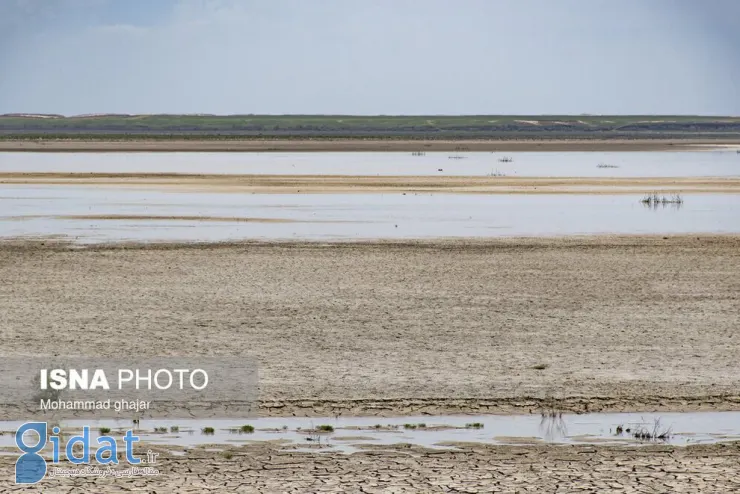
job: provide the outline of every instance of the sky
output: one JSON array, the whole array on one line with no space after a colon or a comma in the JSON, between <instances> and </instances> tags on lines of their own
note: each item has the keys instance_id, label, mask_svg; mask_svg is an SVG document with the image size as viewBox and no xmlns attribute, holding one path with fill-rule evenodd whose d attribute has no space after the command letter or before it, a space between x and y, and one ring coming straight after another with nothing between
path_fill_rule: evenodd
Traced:
<instances>
[{"instance_id":1,"label":"sky","mask_svg":"<svg viewBox=\"0 0 740 494\"><path fill-rule=\"evenodd\" d=\"M52 113L68 115L99 113L327 114L393 115L398 114L669 114L740 115L740 0L137 0L0 0L0 113Z\"/></svg>"}]
</instances>

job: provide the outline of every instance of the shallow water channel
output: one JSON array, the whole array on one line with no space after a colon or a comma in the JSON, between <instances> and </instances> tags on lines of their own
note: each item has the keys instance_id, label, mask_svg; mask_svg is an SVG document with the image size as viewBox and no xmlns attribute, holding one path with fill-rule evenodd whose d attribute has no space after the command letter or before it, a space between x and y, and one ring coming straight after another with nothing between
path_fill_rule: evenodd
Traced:
<instances>
[{"instance_id":1,"label":"shallow water channel","mask_svg":"<svg viewBox=\"0 0 740 494\"><path fill-rule=\"evenodd\" d=\"M740 440L740 412L694 412L686 413L610 413L546 415L422 416L379 418L356 417L346 418L264 418L240 420L141 420L136 430L143 442L163 447L177 454L194 447L206 447L219 450L251 443L272 442L289 449L352 452L364 449L403 444L432 448L454 448L462 443L505 444L511 445L534 444L626 444L635 445L662 444L685 445ZM91 425L93 437L97 436L99 427L109 427L113 436L133 427L131 420L105 420L93 423L75 420L61 422L62 431L71 434L85 425ZM15 446L13 432L21 422L0 422L0 446L7 454ZM640 439L633 436L640 431L666 435L661 439ZM240 432L245 424L254 427L254 432ZM332 432L315 432L322 426L331 426ZM213 434L204 432L206 427L214 428Z\"/></svg>"},{"instance_id":2,"label":"shallow water channel","mask_svg":"<svg viewBox=\"0 0 740 494\"><path fill-rule=\"evenodd\" d=\"M0 237L63 236L82 243L126 241L150 241L307 240L400 239L446 237L482 237L619 233L630 234L740 233L740 194L693 194L686 196L683 204L663 204L653 208L643 205L639 194L606 194L584 195L550 194L534 195L420 194L229 194L98 188L94 187L13 185L0 187Z\"/></svg>"}]
</instances>

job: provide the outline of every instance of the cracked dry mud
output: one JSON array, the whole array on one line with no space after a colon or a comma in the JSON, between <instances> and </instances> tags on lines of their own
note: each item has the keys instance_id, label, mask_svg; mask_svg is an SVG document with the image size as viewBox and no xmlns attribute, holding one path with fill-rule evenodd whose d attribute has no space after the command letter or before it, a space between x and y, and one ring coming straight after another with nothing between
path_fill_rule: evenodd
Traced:
<instances>
[{"instance_id":1,"label":"cracked dry mud","mask_svg":"<svg viewBox=\"0 0 740 494\"><path fill-rule=\"evenodd\" d=\"M157 466L160 475L143 479L57 478L44 480L43 493L107 492L194 493L208 492L289 493L445 493L605 492L646 493L687 492L727 493L740 491L740 442L722 445L679 447L652 446L640 447L540 446L490 446L464 447L456 452L403 449L345 455L333 453L292 453L254 446L231 450L233 455L227 459L222 454L193 449L187 457L163 457ZM12 479L14 458L0 457L0 479ZM13 486L8 482L1 492L16 492L36 490L32 487Z\"/></svg>"},{"instance_id":2,"label":"cracked dry mud","mask_svg":"<svg viewBox=\"0 0 740 494\"><path fill-rule=\"evenodd\" d=\"M375 415L513 412L530 413L546 401L571 410L642 410L739 409L740 367L737 338L740 297L740 236L720 236L618 237L322 244L298 243L247 243L227 245L176 245L80 248L52 242L4 242L0 247L0 328L3 355L99 352L103 355L229 355L255 359L260 365L260 413L265 416L315 415ZM351 454L288 452L257 444L235 449L231 458L197 447L184 457L162 457L159 478L44 480L42 492L607 492L735 492L740 490L740 442L708 446L462 446L460 451L426 451L414 447ZM24 489L11 483L15 456L0 456L0 492Z\"/></svg>"},{"instance_id":3,"label":"cracked dry mud","mask_svg":"<svg viewBox=\"0 0 740 494\"><path fill-rule=\"evenodd\" d=\"M0 280L2 355L97 354L103 356L216 355L252 358L260 367L261 415L366 415L515 412L536 411L543 401L556 400L565 411L738 409L740 401L740 362L737 335L740 300L740 236L622 237L322 244L284 243L76 248L57 244L0 243Z\"/></svg>"}]
</instances>

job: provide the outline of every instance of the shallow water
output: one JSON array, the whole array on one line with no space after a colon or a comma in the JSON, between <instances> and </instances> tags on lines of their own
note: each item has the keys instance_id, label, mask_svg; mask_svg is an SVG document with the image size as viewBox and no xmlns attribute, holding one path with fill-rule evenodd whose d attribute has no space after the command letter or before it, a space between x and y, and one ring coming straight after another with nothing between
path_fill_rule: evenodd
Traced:
<instances>
[{"instance_id":1,"label":"shallow water","mask_svg":"<svg viewBox=\"0 0 740 494\"><path fill-rule=\"evenodd\" d=\"M740 233L740 194L698 194L686 196L683 205L662 205L653 209L641 205L641 195L553 195L355 194L311 195L291 194L235 194L172 192L77 186L0 186L0 237L63 235L81 242L137 241L217 241L251 239L261 240L274 239L336 240L385 238L394 239L445 237L484 237L618 233L633 234Z\"/></svg>"},{"instance_id":2,"label":"shallow water","mask_svg":"<svg viewBox=\"0 0 740 494\"><path fill-rule=\"evenodd\" d=\"M740 156L732 149L711 151L680 152L548 152L493 153L475 152L436 152L414 157L409 153L100 153L0 153L0 172L69 172L227 174L356 175L400 175L483 176L499 173L507 176L594 177L694 177L699 176L734 177L740 176ZM508 156L514 161L505 163L498 160ZM599 163L617 168L598 168Z\"/></svg>"},{"instance_id":3,"label":"shallow water","mask_svg":"<svg viewBox=\"0 0 740 494\"><path fill-rule=\"evenodd\" d=\"M740 412L697 412L693 413L660 413L568 414L552 419L538 415L484 416L424 416L381 418L264 418L241 421L235 420L141 420L138 435L147 443L172 446L174 450L208 445L237 446L250 442L281 441L286 445L325 446L327 451L353 452L361 449L361 445L390 445L405 443L434 448L454 447L454 443L468 442L494 444L665 444L684 445L713 443L740 439ZM97 435L97 428L104 426L111 428L113 436L120 430L131 428L130 420L106 420L93 423L77 420L62 422L62 428L72 432L85 425L91 425L93 436ZM640 441L625 433L616 435L617 425L634 430L641 427L653 431L657 419L659 431L670 431L670 438L665 441ZM333 433L308 434L304 431L326 424L334 428ZM21 422L0 422L0 431L13 432ZM0 447L13 447L13 434L0 435ZM246 423L255 427L255 433L241 434L233 431ZM153 433L154 428L179 426L179 433ZM406 429L404 424L425 424L426 428ZM484 425L480 429L466 428L466 424L476 422ZM202 427L213 427L216 431L211 435L202 433Z\"/></svg>"}]
</instances>

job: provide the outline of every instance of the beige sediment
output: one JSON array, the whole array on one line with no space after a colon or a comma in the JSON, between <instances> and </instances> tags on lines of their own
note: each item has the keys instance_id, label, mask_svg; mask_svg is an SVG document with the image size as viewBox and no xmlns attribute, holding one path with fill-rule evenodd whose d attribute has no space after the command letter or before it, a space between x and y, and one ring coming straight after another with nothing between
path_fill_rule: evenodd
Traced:
<instances>
[{"instance_id":1,"label":"beige sediment","mask_svg":"<svg viewBox=\"0 0 740 494\"><path fill-rule=\"evenodd\" d=\"M377 447L349 455L323 448L313 447L311 452L286 451L274 445L251 445L226 447L228 453L210 451L204 447L190 448L182 457L171 454L170 449L157 445L145 446L160 453L155 468L160 472L157 476L45 478L40 485L44 493L93 492L117 493L143 490L160 493L191 492L305 493L312 492L378 494L388 492L428 493L457 492L662 492L727 493L740 491L740 442L715 445L671 446L667 445L639 446L589 445L562 446L544 445L492 446L459 443L455 450L425 449L409 445ZM9 491L26 489L12 484L17 455L0 457L0 487ZM147 451L143 445L133 452L143 458ZM129 465L122 461L115 469L126 469Z\"/></svg>"},{"instance_id":2,"label":"beige sediment","mask_svg":"<svg viewBox=\"0 0 740 494\"><path fill-rule=\"evenodd\" d=\"M611 236L484 240L329 243L281 242L252 243L78 246L54 242L5 241L0 245L0 298L4 301L0 329L4 337L2 355L86 353L115 356L214 355L252 359L260 365L260 414L268 416L395 415L451 413L532 413L551 403L572 411L740 410L740 359L734 341L740 295L740 236L683 235L661 237Z\"/></svg>"},{"instance_id":3,"label":"beige sediment","mask_svg":"<svg viewBox=\"0 0 740 494\"><path fill-rule=\"evenodd\" d=\"M0 174L0 184L41 185L77 185L155 188L194 191L248 193L437 193L516 194L626 194L658 192L675 193L740 193L740 178L732 177L618 177L610 178L588 177L495 177L473 176L361 176L339 175L270 175L252 174L248 175L125 173L81 173L5 172Z\"/></svg>"}]
</instances>

